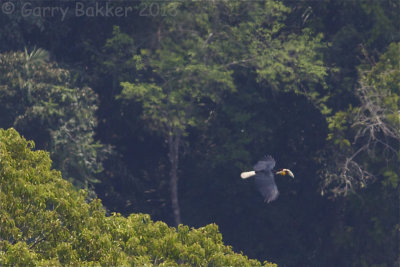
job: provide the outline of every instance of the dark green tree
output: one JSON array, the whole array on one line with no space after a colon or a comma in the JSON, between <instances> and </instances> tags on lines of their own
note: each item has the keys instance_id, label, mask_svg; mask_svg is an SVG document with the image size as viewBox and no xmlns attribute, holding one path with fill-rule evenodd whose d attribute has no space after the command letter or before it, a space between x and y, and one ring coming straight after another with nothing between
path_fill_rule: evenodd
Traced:
<instances>
[{"instance_id":1,"label":"dark green tree","mask_svg":"<svg viewBox=\"0 0 400 267\"><path fill-rule=\"evenodd\" d=\"M333 184L332 190L336 194L345 194L358 188L362 188L377 179L367 162L371 160L376 161L387 160L386 171L381 173L389 179L395 188L398 180L396 168L391 170L388 163L393 162L394 166L397 165L400 138L399 95L400 91L398 45L394 43L388 47L388 51L382 55L378 63L369 69L364 65L360 67L360 79L356 94L359 99L359 106L351 106L346 110L337 112L334 116L329 119L329 127L331 131L328 137L337 148L338 153L333 161L337 165L332 165L331 175L327 175L324 185L328 187ZM375 166L371 166L374 170Z\"/></svg>"},{"instance_id":2,"label":"dark green tree","mask_svg":"<svg viewBox=\"0 0 400 267\"><path fill-rule=\"evenodd\" d=\"M285 31L283 22L289 10L278 2L270 1L253 3L245 2L228 3L223 1L215 5L206 1L174 4L177 11L176 16L164 20L157 31L158 41L154 48L141 50L142 63L138 65L153 74L145 79L138 78L135 82L122 82L123 90L120 97L127 100L131 99L142 103L144 119L148 121L152 129L163 135L168 145L168 155L170 163L170 182L171 200L176 225L181 222L178 200L178 173L179 151L184 138L190 129L200 128L206 125L223 96L235 91L234 78L233 74L235 70L248 68L254 70L258 81L273 90L292 91L306 95L313 99L318 99L315 87L323 81L325 70L317 53L321 37L312 35L308 30L298 36Z\"/></svg>"},{"instance_id":3,"label":"dark green tree","mask_svg":"<svg viewBox=\"0 0 400 267\"><path fill-rule=\"evenodd\" d=\"M346 257L355 265L373 265L392 266L398 264L398 223L399 213L398 209L400 188L399 184L400 162L399 154L400 148L400 70L399 43L392 43L376 64L371 66L367 64L360 66L360 79L357 89L356 94L359 99L359 105L350 107L346 110L337 112L334 116L329 119L329 138L330 156L326 158L330 162L323 173L322 192L334 197L342 195L351 195L343 202L346 207L339 222L331 234L335 236L334 243L334 249L339 253L346 253Z\"/></svg>"},{"instance_id":4,"label":"dark green tree","mask_svg":"<svg viewBox=\"0 0 400 267\"><path fill-rule=\"evenodd\" d=\"M102 170L102 162L109 151L109 148L94 140L94 130L97 124L95 113L98 104L97 95L88 87L76 87L75 82L70 72L49 61L49 56L47 52L41 49L35 49L30 52L12 52L0 54L1 65L0 70L0 99L2 116L0 122L1 127L15 127L25 135L36 140L39 148L48 149L54 161L54 166L60 169L67 179L72 179L77 186L88 187L88 183L96 182L95 174Z\"/></svg>"}]
</instances>

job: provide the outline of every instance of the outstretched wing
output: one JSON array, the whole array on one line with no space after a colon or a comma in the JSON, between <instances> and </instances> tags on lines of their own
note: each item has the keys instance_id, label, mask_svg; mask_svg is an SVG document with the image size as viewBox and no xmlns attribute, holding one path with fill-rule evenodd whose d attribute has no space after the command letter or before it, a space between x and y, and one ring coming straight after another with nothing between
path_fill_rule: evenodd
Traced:
<instances>
[{"instance_id":1,"label":"outstretched wing","mask_svg":"<svg viewBox=\"0 0 400 267\"><path fill-rule=\"evenodd\" d=\"M264 199L265 200L263 201L268 203L274 200L278 197L279 193L278 189L275 183L273 174L270 170L268 171L264 171L256 172L255 179L255 183L259 192L261 193Z\"/></svg>"},{"instance_id":2,"label":"outstretched wing","mask_svg":"<svg viewBox=\"0 0 400 267\"><path fill-rule=\"evenodd\" d=\"M262 159L257 162L253 167L255 172L262 171L271 171L275 166L275 160L269 155L267 156L266 156Z\"/></svg>"},{"instance_id":3,"label":"outstretched wing","mask_svg":"<svg viewBox=\"0 0 400 267\"><path fill-rule=\"evenodd\" d=\"M253 168L256 173L255 178L255 183L259 192L261 193L264 198L264 202L268 203L274 200L279 196L279 192L275 183L274 176L272 170L275 166L275 160L270 156L266 156L255 164Z\"/></svg>"}]
</instances>

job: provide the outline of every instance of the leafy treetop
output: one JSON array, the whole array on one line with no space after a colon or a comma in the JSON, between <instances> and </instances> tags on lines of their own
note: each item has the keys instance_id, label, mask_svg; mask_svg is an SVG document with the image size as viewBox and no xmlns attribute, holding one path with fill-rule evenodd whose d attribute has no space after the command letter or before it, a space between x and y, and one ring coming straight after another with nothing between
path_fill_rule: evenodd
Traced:
<instances>
[{"instance_id":1,"label":"leafy treetop","mask_svg":"<svg viewBox=\"0 0 400 267\"><path fill-rule=\"evenodd\" d=\"M0 129L0 222L2 226L0 230L0 265L107 265L174 266L178 265L189 266L261 266L260 261L249 259L241 254L234 253L231 247L224 245L217 225L212 224L196 229L181 225L176 229L168 226L162 222L153 222L147 214L131 214L128 218L115 213L107 217L100 200L96 199L88 203L85 201L87 193L83 190L76 191L68 181L63 180L59 171L52 169L48 151L33 151L34 145L33 141L27 141L12 128L7 130ZM277 266L265 261L265 266Z\"/></svg>"}]
</instances>

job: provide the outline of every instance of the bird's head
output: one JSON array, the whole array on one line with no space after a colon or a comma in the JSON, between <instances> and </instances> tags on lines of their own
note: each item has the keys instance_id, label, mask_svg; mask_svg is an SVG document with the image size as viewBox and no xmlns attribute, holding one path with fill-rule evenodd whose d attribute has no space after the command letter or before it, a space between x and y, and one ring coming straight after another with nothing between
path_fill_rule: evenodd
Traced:
<instances>
[{"instance_id":1,"label":"bird's head","mask_svg":"<svg viewBox=\"0 0 400 267\"><path fill-rule=\"evenodd\" d=\"M293 178L294 178L294 174L288 169L283 169L275 173L283 176L288 175Z\"/></svg>"}]
</instances>

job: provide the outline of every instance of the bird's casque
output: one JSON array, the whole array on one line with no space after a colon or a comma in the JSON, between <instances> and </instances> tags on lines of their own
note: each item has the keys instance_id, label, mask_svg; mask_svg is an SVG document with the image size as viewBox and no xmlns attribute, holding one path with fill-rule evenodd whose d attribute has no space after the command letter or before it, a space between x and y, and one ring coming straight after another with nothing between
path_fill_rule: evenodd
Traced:
<instances>
[{"instance_id":1,"label":"bird's casque","mask_svg":"<svg viewBox=\"0 0 400 267\"><path fill-rule=\"evenodd\" d=\"M268 203L274 200L279 196L279 192L275 182L274 175L272 171L275 166L275 160L270 156L266 156L257 162L253 167L254 171L242 172L240 177L243 179L249 178L255 175L255 183L258 190L264 198L264 202ZM293 173L288 169L283 169L275 173L281 175L288 175L294 178Z\"/></svg>"}]
</instances>

